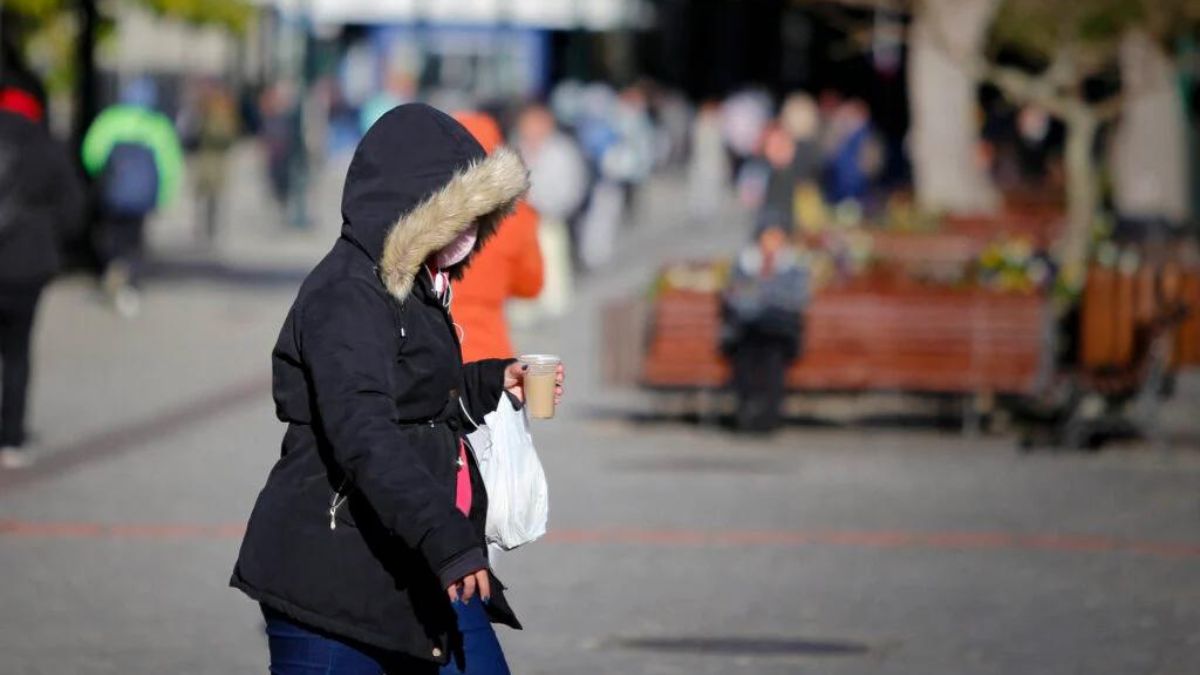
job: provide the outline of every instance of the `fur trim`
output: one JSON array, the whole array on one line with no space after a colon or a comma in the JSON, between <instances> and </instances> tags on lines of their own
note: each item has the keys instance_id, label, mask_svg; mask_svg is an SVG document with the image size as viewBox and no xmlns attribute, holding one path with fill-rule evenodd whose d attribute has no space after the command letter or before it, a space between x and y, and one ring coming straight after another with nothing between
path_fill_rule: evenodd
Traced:
<instances>
[{"instance_id":1,"label":"fur trim","mask_svg":"<svg viewBox=\"0 0 1200 675\"><path fill-rule=\"evenodd\" d=\"M456 173L447 184L397 220L386 237L380 264L380 275L389 293L399 301L405 300L411 291L415 277L428 257L448 245L474 222L480 221L480 240L485 239L500 221L514 207L517 198L529 188L528 171L517 153L507 148L500 148L496 152Z\"/></svg>"}]
</instances>

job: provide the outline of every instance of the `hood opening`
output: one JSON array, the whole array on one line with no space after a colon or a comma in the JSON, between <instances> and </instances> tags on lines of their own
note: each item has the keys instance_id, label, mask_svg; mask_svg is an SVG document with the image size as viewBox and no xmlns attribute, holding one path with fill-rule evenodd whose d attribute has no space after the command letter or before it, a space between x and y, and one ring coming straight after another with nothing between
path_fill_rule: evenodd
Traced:
<instances>
[{"instance_id":1,"label":"hood opening","mask_svg":"<svg viewBox=\"0 0 1200 675\"><path fill-rule=\"evenodd\" d=\"M468 131L452 118L425 104L409 104L397 107L382 117L366 134L356 152L347 175L342 205L343 235L358 245L376 262L382 281L394 297L403 301L411 291L414 278L427 258L448 244L474 222L479 223L478 251L528 186L528 172L516 153L502 147L489 157ZM469 263L469 258L448 271L457 278Z\"/></svg>"}]
</instances>

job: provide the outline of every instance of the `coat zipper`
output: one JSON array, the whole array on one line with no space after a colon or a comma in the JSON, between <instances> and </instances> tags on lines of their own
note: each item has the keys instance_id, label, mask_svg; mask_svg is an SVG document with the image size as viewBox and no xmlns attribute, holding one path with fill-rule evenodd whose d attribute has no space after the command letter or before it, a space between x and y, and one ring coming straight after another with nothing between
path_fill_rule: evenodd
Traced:
<instances>
[{"instance_id":1,"label":"coat zipper","mask_svg":"<svg viewBox=\"0 0 1200 675\"><path fill-rule=\"evenodd\" d=\"M339 508L344 504L348 497L348 494L342 494L349 480L348 478L344 478L342 482L335 492L330 502L330 507L328 511L330 519L329 524L330 530L336 530L336 515Z\"/></svg>"}]
</instances>

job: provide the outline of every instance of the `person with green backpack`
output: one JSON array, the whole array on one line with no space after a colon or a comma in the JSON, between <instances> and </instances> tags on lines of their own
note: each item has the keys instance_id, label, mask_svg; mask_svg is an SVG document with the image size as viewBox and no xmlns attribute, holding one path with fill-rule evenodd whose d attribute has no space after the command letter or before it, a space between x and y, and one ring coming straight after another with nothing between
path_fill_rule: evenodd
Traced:
<instances>
[{"instance_id":1,"label":"person with green backpack","mask_svg":"<svg viewBox=\"0 0 1200 675\"><path fill-rule=\"evenodd\" d=\"M153 92L148 81L138 81L131 87L124 102L107 108L96 119L85 136L82 148L83 165L94 183L95 206L99 224L97 246L103 266L103 288L121 316L134 317L140 310L140 298L137 289L142 263L146 218L157 209L167 206L177 195L184 167L183 151L176 130L168 118L152 108Z\"/></svg>"}]
</instances>

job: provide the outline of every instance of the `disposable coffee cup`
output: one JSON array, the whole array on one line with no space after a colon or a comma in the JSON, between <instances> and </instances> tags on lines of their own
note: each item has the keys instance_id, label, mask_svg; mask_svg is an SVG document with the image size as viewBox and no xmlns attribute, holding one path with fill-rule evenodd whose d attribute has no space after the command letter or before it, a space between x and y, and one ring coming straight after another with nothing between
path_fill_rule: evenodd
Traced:
<instances>
[{"instance_id":1,"label":"disposable coffee cup","mask_svg":"<svg viewBox=\"0 0 1200 675\"><path fill-rule=\"evenodd\" d=\"M561 362L560 356L536 354L520 356L519 361L526 368L524 381L525 407L531 417L537 419L552 419L555 415L555 394L557 386L557 370Z\"/></svg>"}]
</instances>

